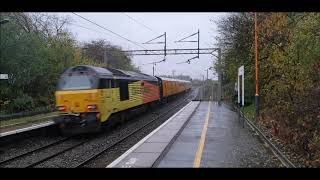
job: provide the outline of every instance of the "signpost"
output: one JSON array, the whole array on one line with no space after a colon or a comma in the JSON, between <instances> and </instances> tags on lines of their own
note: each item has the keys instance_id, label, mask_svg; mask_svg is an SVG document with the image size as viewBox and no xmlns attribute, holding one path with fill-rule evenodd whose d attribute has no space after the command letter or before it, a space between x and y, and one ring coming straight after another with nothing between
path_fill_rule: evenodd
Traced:
<instances>
[{"instance_id":1,"label":"signpost","mask_svg":"<svg viewBox=\"0 0 320 180\"><path fill-rule=\"evenodd\" d=\"M238 97L239 113L239 121L240 119L240 108L244 106L244 66L241 66L238 70L238 82L237 80L238 88ZM240 76L241 78L241 86L242 84L241 90L240 89ZM244 126L244 118L243 120L243 128ZM241 97L240 95L240 91L241 91Z\"/></svg>"},{"instance_id":2,"label":"signpost","mask_svg":"<svg viewBox=\"0 0 320 180\"><path fill-rule=\"evenodd\" d=\"M237 82L238 86L238 103L240 104L241 101L241 105L244 106L244 66L241 66L238 70L238 84ZM241 87L242 91L241 96L240 98L240 75L242 78L241 83L242 85L242 89Z\"/></svg>"},{"instance_id":3,"label":"signpost","mask_svg":"<svg viewBox=\"0 0 320 180\"><path fill-rule=\"evenodd\" d=\"M3 80L8 80L8 74L0 74L0 79Z\"/></svg>"}]
</instances>

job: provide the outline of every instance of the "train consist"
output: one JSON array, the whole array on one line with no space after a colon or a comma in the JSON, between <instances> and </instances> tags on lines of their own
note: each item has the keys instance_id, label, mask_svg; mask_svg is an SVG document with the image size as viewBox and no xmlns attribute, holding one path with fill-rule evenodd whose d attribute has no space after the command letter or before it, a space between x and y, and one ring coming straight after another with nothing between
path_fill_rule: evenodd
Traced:
<instances>
[{"instance_id":1,"label":"train consist","mask_svg":"<svg viewBox=\"0 0 320 180\"><path fill-rule=\"evenodd\" d=\"M105 68L81 65L69 68L61 75L55 94L56 100L56 106L60 114L55 120L63 133L78 133L99 131L102 124L122 122L128 119L129 117L147 109L148 107L160 102L165 103L172 97L191 90L191 82L182 80L152 76L140 73L109 68Z\"/></svg>"}]
</instances>

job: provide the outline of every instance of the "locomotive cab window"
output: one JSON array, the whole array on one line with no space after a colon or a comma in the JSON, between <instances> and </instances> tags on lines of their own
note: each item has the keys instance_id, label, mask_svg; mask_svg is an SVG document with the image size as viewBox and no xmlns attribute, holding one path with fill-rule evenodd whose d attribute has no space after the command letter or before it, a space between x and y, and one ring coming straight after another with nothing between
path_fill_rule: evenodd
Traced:
<instances>
[{"instance_id":1,"label":"locomotive cab window","mask_svg":"<svg viewBox=\"0 0 320 180\"><path fill-rule=\"evenodd\" d=\"M99 84L99 89L104 89L111 88L111 80L109 79L100 79Z\"/></svg>"},{"instance_id":2,"label":"locomotive cab window","mask_svg":"<svg viewBox=\"0 0 320 180\"><path fill-rule=\"evenodd\" d=\"M118 81L120 80L111 80L111 88L118 88L119 86L119 82Z\"/></svg>"},{"instance_id":3,"label":"locomotive cab window","mask_svg":"<svg viewBox=\"0 0 320 180\"><path fill-rule=\"evenodd\" d=\"M97 79L92 76L84 75L70 75L68 76L64 76L59 80L58 87L59 90L77 90L88 89L92 89L96 88L97 84Z\"/></svg>"}]
</instances>

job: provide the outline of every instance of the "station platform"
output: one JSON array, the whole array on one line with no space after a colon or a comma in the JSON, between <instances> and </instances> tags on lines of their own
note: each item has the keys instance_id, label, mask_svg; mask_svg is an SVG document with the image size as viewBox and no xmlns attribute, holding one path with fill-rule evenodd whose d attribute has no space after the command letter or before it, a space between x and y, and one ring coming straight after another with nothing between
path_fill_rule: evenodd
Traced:
<instances>
[{"instance_id":1,"label":"station platform","mask_svg":"<svg viewBox=\"0 0 320 180\"><path fill-rule=\"evenodd\" d=\"M11 126L3 128L0 129L0 138L3 137L20 133L33 130L36 129L43 128L49 126L51 126L55 124L53 120L49 120L48 118L48 121L42 122L38 123L40 122L27 123L27 124Z\"/></svg>"},{"instance_id":2,"label":"station platform","mask_svg":"<svg viewBox=\"0 0 320 180\"><path fill-rule=\"evenodd\" d=\"M107 166L107 168L113 168L165 167L254 167L258 167L267 162L269 157L266 157L267 151L260 141L247 128L243 128L238 119L238 114L229 109L224 103L220 105L216 102L212 101L192 101L164 123L127 151L117 159Z\"/></svg>"},{"instance_id":3,"label":"station platform","mask_svg":"<svg viewBox=\"0 0 320 180\"><path fill-rule=\"evenodd\" d=\"M121 156L106 167L152 167L152 166L164 151L167 146L172 143L174 138L182 128L182 127L195 111L201 102L197 101L192 101L175 114L160 126L148 135L127 151Z\"/></svg>"}]
</instances>

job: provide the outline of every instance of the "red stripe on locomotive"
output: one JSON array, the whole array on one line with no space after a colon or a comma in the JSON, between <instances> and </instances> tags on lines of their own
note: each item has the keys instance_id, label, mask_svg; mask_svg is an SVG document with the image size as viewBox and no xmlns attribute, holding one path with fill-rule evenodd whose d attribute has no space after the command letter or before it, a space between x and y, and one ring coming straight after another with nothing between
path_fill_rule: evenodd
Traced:
<instances>
[{"instance_id":1,"label":"red stripe on locomotive","mask_svg":"<svg viewBox=\"0 0 320 180\"><path fill-rule=\"evenodd\" d=\"M142 90L143 94L143 103L146 103L151 102L157 100L161 99L160 98L159 91L159 87L157 85L149 83L150 82L144 81L143 80L144 85L142 86L143 92Z\"/></svg>"}]
</instances>

